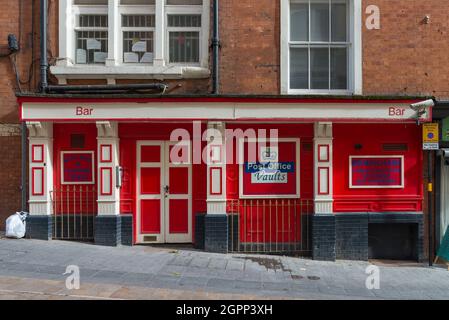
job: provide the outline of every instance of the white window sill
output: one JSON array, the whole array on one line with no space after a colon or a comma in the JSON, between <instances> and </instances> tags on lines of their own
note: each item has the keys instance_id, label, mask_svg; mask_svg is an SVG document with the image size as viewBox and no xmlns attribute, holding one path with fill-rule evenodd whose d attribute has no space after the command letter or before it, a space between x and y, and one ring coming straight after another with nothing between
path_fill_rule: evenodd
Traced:
<instances>
[{"instance_id":1,"label":"white window sill","mask_svg":"<svg viewBox=\"0 0 449 320\"><path fill-rule=\"evenodd\" d=\"M160 80L167 79L200 79L210 77L210 71L208 68L189 66L146 66L132 65L128 66L124 65L116 66L94 65L80 65L66 66L59 65L50 67L51 73L57 78L60 83L64 83L68 79L156 79Z\"/></svg>"},{"instance_id":2,"label":"white window sill","mask_svg":"<svg viewBox=\"0 0 449 320\"><path fill-rule=\"evenodd\" d=\"M285 93L283 94L292 95L324 95L322 96L331 95L339 95L343 96L348 95L352 95L355 93L353 91L343 90L306 90L290 89Z\"/></svg>"}]
</instances>

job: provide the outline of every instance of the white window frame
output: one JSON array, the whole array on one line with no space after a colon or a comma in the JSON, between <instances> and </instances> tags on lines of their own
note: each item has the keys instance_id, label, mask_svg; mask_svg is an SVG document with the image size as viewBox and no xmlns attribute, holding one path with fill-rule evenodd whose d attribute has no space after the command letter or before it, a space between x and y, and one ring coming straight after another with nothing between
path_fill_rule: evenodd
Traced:
<instances>
[{"instance_id":1,"label":"white window frame","mask_svg":"<svg viewBox=\"0 0 449 320\"><path fill-rule=\"evenodd\" d=\"M245 139L241 138L238 139L239 161L240 161L239 168L239 198L242 199L299 199L301 198L301 173L300 169L301 161L301 153L300 149L301 143L301 139L297 138L279 138L276 140L268 138L251 138ZM251 195L244 192L243 178L244 170L245 163L244 154L245 143L253 143L260 144L258 143L272 144L277 142L280 143L287 142L291 142L295 143L295 166L296 194L265 194ZM256 150L258 147L256 144Z\"/></svg>"},{"instance_id":2,"label":"white window frame","mask_svg":"<svg viewBox=\"0 0 449 320\"><path fill-rule=\"evenodd\" d=\"M281 2L281 83L281 94L304 95L358 95L362 94L362 16L362 5L361 0L349 0L348 33L349 50L348 51L348 90L337 90L297 89L290 89L290 51L291 45L297 42L290 42L290 4L305 2L300 0L280 0Z\"/></svg>"},{"instance_id":3,"label":"white window frame","mask_svg":"<svg viewBox=\"0 0 449 320\"><path fill-rule=\"evenodd\" d=\"M105 28L101 27L80 27L78 24L79 20L79 16L84 15L108 15L108 11L106 6L99 5L91 6L80 5L78 6L73 6L74 21L73 36L73 63L76 64L76 60L77 40L76 32L81 31L104 31L108 32L108 48L109 46L109 31L110 33L109 27ZM90 63L87 63L78 65L85 65L90 66L94 64Z\"/></svg>"},{"instance_id":4,"label":"white window frame","mask_svg":"<svg viewBox=\"0 0 449 320\"><path fill-rule=\"evenodd\" d=\"M208 42L208 40L203 38L203 24L204 22L203 15L201 21L201 27L168 27L168 15L197 15L202 14L202 10L201 6L193 6L171 5L165 5L165 35L166 39L165 44L165 60L167 64L172 66L177 65L183 66L188 65L201 66L203 59L203 57L209 53L201 49L205 41ZM169 63L169 36L170 32L199 32L199 63Z\"/></svg>"},{"instance_id":5,"label":"white window frame","mask_svg":"<svg viewBox=\"0 0 449 320\"><path fill-rule=\"evenodd\" d=\"M59 56L56 66L51 66L51 71L58 79L60 84L65 84L67 79L107 79L113 82L117 79L154 79L205 78L210 77L209 62L210 7L210 0L203 0L203 5L194 6L172 5L166 5L166 0L155 0L155 5L148 6L136 5L120 5L120 0L109 0L108 5L74 5L72 0L59 0ZM76 26L76 15L81 13L92 14L108 14L108 55L105 65L98 65L76 64L75 58L76 46L75 30ZM193 63L169 64L167 18L167 14L201 14L200 43L200 63ZM121 25L121 15L126 13L155 14L155 27L153 33L154 48L153 64L136 64L123 62L123 29ZM189 31L187 27L182 31Z\"/></svg>"},{"instance_id":6,"label":"white window frame","mask_svg":"<svg viewBox=\"0 0 449 320\"><path fill-rule=\"evenodd\" d=\"M359 156L353 155L349 155L349 188L352 189L405 189L405 155L372 155L374 156L367 155ZM357 186L353 185L353 176L352 163L353 159L400 159L401 163L401 185L382 185L378 186L372 185L365 185Z\"/></svg>"},{"instance_id":7,"label":"white window frame","mask_svg":"<svg viewBox=\"0 0 449 320\"><path fill-rule=\"evenodd\" d=\"M123 58L124 54L123 49L123 33L127 31L146 32L153 32L153 58L154 60L156 49L156 27L122 27L122 15L155 15L155 6L129 5L119 5L118 9L119 11L119 20L120 28L118 46L118 51L120 55L117 60L117 64L128 66L134 66L151 65L155 64L153 59L153 63L125 63ZM156 16L155 18L155 26L156 24Z\"/></svg>"}]
</instances>

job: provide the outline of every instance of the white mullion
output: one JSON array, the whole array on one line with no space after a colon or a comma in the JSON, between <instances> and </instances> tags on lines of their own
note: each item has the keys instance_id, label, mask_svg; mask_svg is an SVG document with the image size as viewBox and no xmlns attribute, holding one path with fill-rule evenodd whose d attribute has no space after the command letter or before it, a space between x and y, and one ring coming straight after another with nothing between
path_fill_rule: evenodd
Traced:
<instances>
[{"instance_id":1,"label":"white mullion","mask_svg":"<svg viewBox=\"0 0 449 320\"><path fill-rule=\"evenodd\" d=\"M117 64L119 55L118 50L118 44L119 38L118 34L120 31L120 22L118 8L119 0L108 0L108 55L106 61L106 66L113 66Z\"/></svg>"},{"instance_id":2,"label":"white mullion","mask_svg":"<svg viewBox=\"0 0 449 320\"><path fill-rule=\"evenodd\" d=\"M308 47L308 90L312 90L311 85L311 70L312 72L311 67L311 48L309 44Z\"/></svg>"},{"instance_id":3,"label":"white mullion","mask_svg":"<svg viewBox=\"0 0 449 320\"><path fill-rule=\"evenodd\" d=\"M166 36L165 29L166 31L165 12L165 0L155 0L155 25L154 38L153 36L154 42L154 58L153 62L154 66L165 66L166 63L165 58L165 48L166 42L165 40Z\"/></svg>"}]
</instances>

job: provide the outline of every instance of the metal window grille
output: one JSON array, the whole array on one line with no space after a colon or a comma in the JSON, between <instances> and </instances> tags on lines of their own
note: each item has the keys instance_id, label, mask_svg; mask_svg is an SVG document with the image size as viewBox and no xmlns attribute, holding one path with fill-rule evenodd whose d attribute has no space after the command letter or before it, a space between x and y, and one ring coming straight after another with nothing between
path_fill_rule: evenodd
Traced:
<instances>
[{"instance_id":1,"label":"metal window grille","mask_svg":"<svg viewBox=\"0 0 449 320\"><path fill-rule=\"evenodd\" d=\"M67 185L50 192L53 212L53 238L61 240L90 241L94 240L94 219L97 214L97 192L95 188L88 186Z\"/></svg>"},{"instance_id":2,"label":"metal window grille","mask_svg":"<svg viewBox=\"0 0 449 320\"><path fill-rule=\"evenodd\" d=\"M77 64L101 64L105 62L108 50L108 15L78 15L78 26L76 29L76 53L75 55Z\"/></svg>"},{"instance_id":3,"label":"metal window grille","mask_svg":"<svg viewBox=\"0 0 449 320\"><path fill-rule=\"evenodd\" d=\"M168 15L168 23L169 59L169 63L199 63L200 59L200 42L201 20L201 15Z\"/></svg>"},{"instance_id":4,"label":"metal window grille","mask_svg":"<svg viewBox=\"0 0 449 320\"><path fill-rule=\"evenodd\" d=\"M314 208L313 200L295 199L241 199L228 201L227 207L229 223L229 252L254 253L298 255L310 255L312 247L311 244L311 221Z\"/></svg>"},{"instance_id":5,"label":"metal window grille","mask_svg":"<svg viewBox=\"0 0 449 320\"><path fill-rule=\"evenodd\" d=\"M153 59L154 47L154 39L155 15L122 15L123 41L123 59L124 63L151 63ZM134 47L136 44L144 42L146 47L137 49Z\"/></svg>"}]
</instances>

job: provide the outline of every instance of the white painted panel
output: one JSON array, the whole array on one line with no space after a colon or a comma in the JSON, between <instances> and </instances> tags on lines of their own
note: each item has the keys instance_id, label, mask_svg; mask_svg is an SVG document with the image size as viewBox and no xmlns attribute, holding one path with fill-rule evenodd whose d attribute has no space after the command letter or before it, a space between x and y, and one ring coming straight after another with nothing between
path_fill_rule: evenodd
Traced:
<instances>
[{"instance_id":1,"label":"white painted panel","mask_svg":"<svg viewBox=\"0 0 449 320\"><path fill-rule=\"evenodd\" d=\"M113 120L164 119L205 119L238 120L265 119L273 120L280 119L331 120L390 120L394 121L414 119L415 113L407 104L369 103L243 103L221 103L217 102L209 103L200 102L196 103L188 102L128 103L90 103L82 105L78 103L23 103L22 116L24 120ZM429 117L431 112L427 112L425 116Z\"/></svg>"},{"instance_id":2,"label":"white painted panel","mask_svg":"<svg viewBox=\"0 0 449 320\"><path fill-rule=\"evenodd\" d=\"M32 147L33 152L33 156L34 162L42 162L43 160L43 146L37 145L36 145Z\"/></svg>"},{"instance_id":3,"label":"white painted panel","mask_svg":"<svg viewBox=\"0 0 449 320\"><path fill-rule=\"evenodd\" d=\"M101 170L102 174L102 193L103 195L107 195L111 193L112 179L111 174L112 170L103 170L105 169Z\"/></svg>"},{"instance_id":4,"label":"white painted panel","mask_svg":"<svg viewBox=\"0 0 449 320\"><path fill-rule=\"evenodd\" d=\"M44 171L43 167L42 169L37 169L33 170L33 193L34 195L38 195L43 194L43 181L44 177L43 175Z\"/></svg>"},{"instance_id":5,"label":"white painted panel","mask_svg":"<svg viewBox=\"0 0 449 320\"><path fill-rule=\"evenodd\" d=\"M212 188L211 190L213 194L220 194L222 190L221 189L222 180L221 173L221 169L215 168L217 169L211 169L211 182L212 180L211 187Z\"/></svg>"},{"instance_id":6,"label":"white painted panel","mask_svg":"<svg viewBox=\"0 0 449 320\"><path fill-rule=\"evenodd\" d=\"M111 161L111 154L112 146L110 145L104 145L106 146L101 146L101 151L102 155L101 159L105 162Z\"/></svg>"},{"instance_id":7,"label":"white painted panel","mask_svg":"<svg viewBox=\"0 0 449 320\"><path fill-rule=\"evenodd\" d=\"M329 161L329 156L328 152L329 148L328 146L319 146L319 161Z\"/></svg>"},{"instance_id":8,"label":"white painted panel","mask_svg":"<svg viewBox=\"0 0 449 320\"><path fill-rule=\"evenodd\" d=\"M328 177L329 169L327 168L319 168L319 182L320 182L319 186L319 190L320 194L329 194L329 184Z\"/></svg>"}]
</instances>

